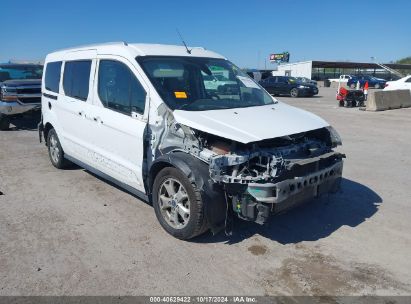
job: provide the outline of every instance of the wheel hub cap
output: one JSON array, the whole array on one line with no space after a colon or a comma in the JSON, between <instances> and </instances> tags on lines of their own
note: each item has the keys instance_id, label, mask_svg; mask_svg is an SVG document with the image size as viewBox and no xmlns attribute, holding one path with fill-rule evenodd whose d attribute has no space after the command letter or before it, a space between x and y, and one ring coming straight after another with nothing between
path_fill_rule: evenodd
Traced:
<instances>
[{"instance_id":1,"label":"wheel hub cap","mask_svg":"<svg viewBox=\"0 0 411 304\"><path fill-rule=\"evenodd\" d=\"M160 186L158 197L158 202L162 216L170 226L176 229L182 229L188 224L190 216L190 203L187 192L183 185L177 180L173 178L167 178Z\"/></svg>"}]
</instances>

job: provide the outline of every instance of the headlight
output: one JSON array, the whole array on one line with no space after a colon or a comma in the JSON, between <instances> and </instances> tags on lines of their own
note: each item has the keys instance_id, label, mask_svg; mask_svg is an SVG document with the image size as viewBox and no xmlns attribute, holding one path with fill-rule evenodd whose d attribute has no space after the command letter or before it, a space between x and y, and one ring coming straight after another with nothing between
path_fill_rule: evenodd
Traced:
<instances>
[{"instance_id":1,"label":"headlight","mask_svg":"<svg viewBox=\"0 0 411 304\"><path fill-rule=\"evenodd\" d=\"M12 87L2 86L1 89L2 93L18 94L17 93L17 92L16 88Z\"/></svg>"},{"instance_id":2,"label":"headlight","mask_svg":"<svg viewBox=\"0 0 411 304\"><path fill-rule=\"evenodd\" d=\"M340 136L336 130L331 126L327 127L328 132L329 131L332 147L335 147L339 145L342 145L342 141Z\"/></svg>"},{"instance_id":3,"label":"headlight","mask_svg":"<svg viewBox=\"0 0 411 304\"><path fill-rule=\"evenodd\" d=\"M2 88L1 86L0 100L1 100L5 102L12 102L17 101L17 90L14 88L10 88L3 86Z\"/></svg>"},{"instance_id":4,"label":"headlight","mask_svg":"<svg viewBox=\"0 0 411 304\"><path fill-rule=\"evenodd\" d=\"M310 88L308 86L300 85L297 87L301 89L308 88Z\"/></svg>"}]
</instances>

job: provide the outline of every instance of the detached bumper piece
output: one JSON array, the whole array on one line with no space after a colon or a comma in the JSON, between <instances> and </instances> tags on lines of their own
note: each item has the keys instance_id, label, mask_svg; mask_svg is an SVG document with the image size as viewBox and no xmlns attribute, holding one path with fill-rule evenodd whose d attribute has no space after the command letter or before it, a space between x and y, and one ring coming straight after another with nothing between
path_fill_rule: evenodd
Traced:
<instances>
[{"instance_id":1,"label":"detached bumper piece","mask_svg":"<svg viewBox=\"0 0 411 304\"><path fill-rule=\"evenodd\" d=\"M283 180L276 183L249 183L245 192L241 195L233 195L233 208L240 218L262 224L266 222L271 214L276 214L288 209L309 201L323 194L337 192L340 187L343 165L342 158L345 156L341 154L333 154L337 157L332 164L308 174Z\"/></svg>"}]
</instances>

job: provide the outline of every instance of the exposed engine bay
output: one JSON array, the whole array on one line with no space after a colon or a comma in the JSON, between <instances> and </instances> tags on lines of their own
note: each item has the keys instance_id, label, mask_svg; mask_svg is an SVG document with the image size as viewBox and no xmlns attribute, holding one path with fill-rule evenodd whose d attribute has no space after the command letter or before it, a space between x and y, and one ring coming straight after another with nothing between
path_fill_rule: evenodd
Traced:
<instances>
[{"instance_id":1,"label":"exposed engine bay","mask_svg":"<svg viewBox=\"0 0 411 304\"><path fill-rule=\"evenodd\" d=\"M346 156L332 150L341 143L338 136L331 127L327 127L282 137L244 144L193 129L175 122L172 113L164 109L164 127L159 126L157 135L155 127L151 135L152 143L152 152L154 157L176 151L185 152L209 164L209 178L215 183L222 184L227 202L231 205L234 212L241 218L254 221L261 224L266 221L270 213L280 212L290 207L323 193L334 192L338 190L342 172L342 159Z\"/></svg>"}]
</instances>

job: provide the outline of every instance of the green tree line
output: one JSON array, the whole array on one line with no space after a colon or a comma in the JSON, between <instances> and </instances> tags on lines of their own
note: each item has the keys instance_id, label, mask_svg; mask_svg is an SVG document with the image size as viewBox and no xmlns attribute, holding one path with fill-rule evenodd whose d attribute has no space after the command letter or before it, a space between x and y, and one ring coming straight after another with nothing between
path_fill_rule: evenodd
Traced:
<instances>
[{"instance_id":1,"label":"green tree line","mask_svg":"<svg viewBox=\"0 0 411 304\"><path fill-rule=\"evenodd\" d=\"M411 64L411 56L407 57L406 57L396 61L396 63L401 64Z\"/></svg>"}]
</instances>

